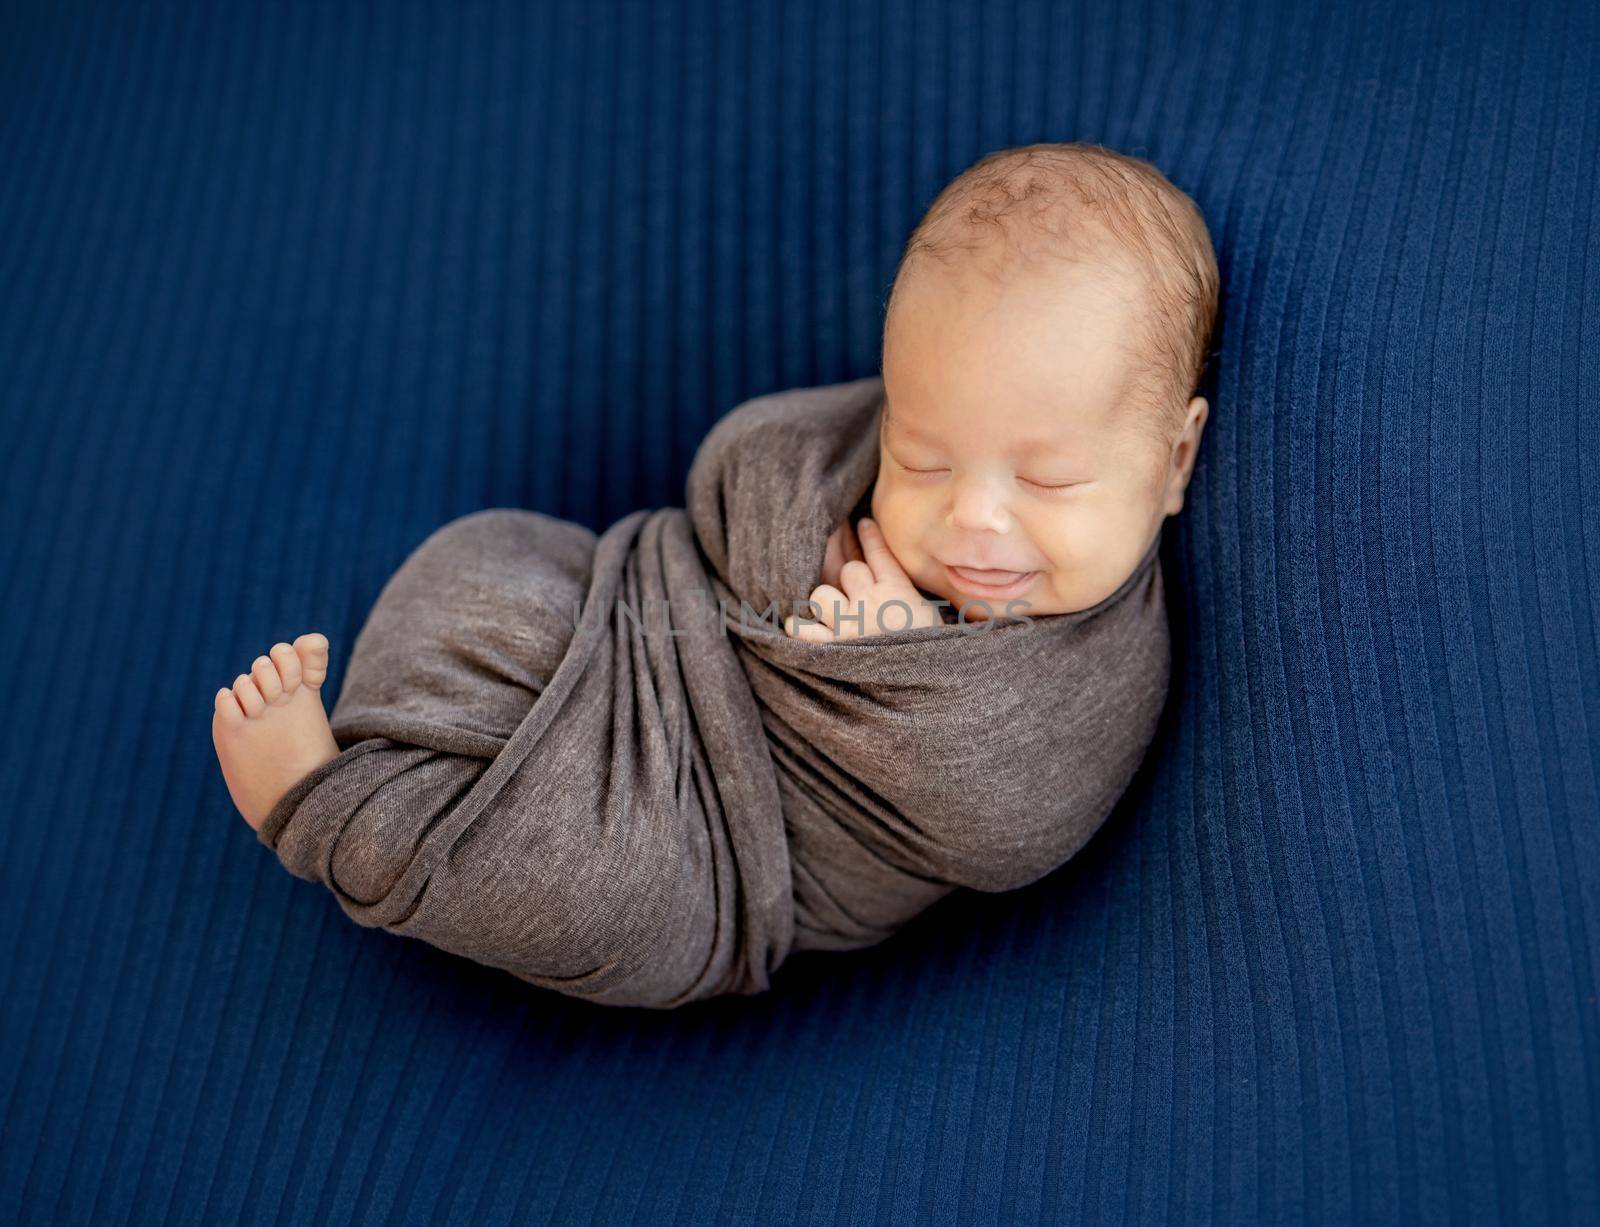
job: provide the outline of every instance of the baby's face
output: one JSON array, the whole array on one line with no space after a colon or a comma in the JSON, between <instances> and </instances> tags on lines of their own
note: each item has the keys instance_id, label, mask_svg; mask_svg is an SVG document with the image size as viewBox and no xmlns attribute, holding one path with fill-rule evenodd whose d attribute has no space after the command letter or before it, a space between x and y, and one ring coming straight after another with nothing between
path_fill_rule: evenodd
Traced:
<instances>
[{"instance_id":1,"label":"baby's face","mask_svg":"<svg viewBox=\"0 0 1600 1227\"><path fill-rule=\"evenodd\" d=\"M1009 600L1027 617L1088 609L1115 591L1143 556L1166 517L1180 509L1206 407L1200 398L1190 402L1192 426L1175 445L1156 441L1125 402L1132 391L1125 346L1135 327L1134 303L1082 270L1023 275L1000 288L981 278L936 266L917 269L899 289L882 352L886 400L872 510L890 548L917 587L967 608L969 619L1003 613Z\"/></svg>"}]
</instances>

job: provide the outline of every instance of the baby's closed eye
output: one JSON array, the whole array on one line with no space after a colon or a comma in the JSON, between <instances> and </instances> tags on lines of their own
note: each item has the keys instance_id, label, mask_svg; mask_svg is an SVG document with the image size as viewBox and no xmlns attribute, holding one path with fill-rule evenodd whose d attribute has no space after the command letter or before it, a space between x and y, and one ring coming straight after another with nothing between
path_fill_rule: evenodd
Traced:
<instances>
[{"instance_id":1,"label":"baby's closed eye","mask_svg":"<svg viewBox=\"0 0 1600 1227\"><path fill-rule=\"evenodd\" d=\"M1020 481L1027 485L1041 490L1054 491L1077 489L1093 485L1093 481L1077 480L1057 481L1053 480L1022 477Z\"/></svg>"}]
</instances>

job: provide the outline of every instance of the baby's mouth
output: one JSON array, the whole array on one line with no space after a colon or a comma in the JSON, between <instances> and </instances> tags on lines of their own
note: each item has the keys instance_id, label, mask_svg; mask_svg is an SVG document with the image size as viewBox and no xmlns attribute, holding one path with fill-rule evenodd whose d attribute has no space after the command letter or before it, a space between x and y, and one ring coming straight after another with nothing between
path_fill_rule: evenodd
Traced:
<instances>
[{"instance_id":1,"label":"baby's mouth","mask_svg":"<svg viewBox=\"0 0 1600 1227\"><path fill-rule=\"evenodd\" d=\"M948 572L967 590L980 595L1010 595L1026 586L1037 573L1033 571L1018 571L970 568L944 564Z\"/></svg>"}]
</instances>

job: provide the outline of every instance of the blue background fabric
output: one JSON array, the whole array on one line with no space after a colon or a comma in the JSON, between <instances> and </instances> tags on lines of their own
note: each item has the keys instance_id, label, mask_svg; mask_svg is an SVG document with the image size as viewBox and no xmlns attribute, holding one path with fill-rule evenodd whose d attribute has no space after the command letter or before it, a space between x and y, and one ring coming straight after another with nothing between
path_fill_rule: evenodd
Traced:
<instances>
[{"instance_id":1,"label":"blue background fabric","mask_svg":"<svg viewBox=\"0 0 1600 1227\"><path fill-rule=\"evenodd\" d=\"M0 763L0 1216L26 1222L999 1222L1566 1221L1600 1214L1600 309L1600 6L1580 3L726 3L562 3L0 6L0 592L6 732ZM1187 507L1163 543L1175 637L1173 697L1158 750L1108 825L1075 862L1015 895L957 894L873 951L793 958L768 994L661 1014L588 1007L347 920L326 892L286 874L233 813L208 740L212 696L272 643L317 628L333 640L332 699L354 635L385 579L435 526L484 506L532 507L601 528L634 508L678 503L692 452L713 421L750 395L874 373L883 301L901 242L942 184L991 148L1074 138L1150 157L1207 212L1225 283L1210 419Z\"/></svg>"}]
</instances>

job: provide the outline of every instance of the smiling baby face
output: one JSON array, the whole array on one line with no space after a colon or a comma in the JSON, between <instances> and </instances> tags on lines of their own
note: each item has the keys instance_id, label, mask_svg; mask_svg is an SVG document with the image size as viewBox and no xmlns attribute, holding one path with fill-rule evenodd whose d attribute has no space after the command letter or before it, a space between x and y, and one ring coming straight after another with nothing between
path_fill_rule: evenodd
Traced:
<instances>
[{"instance_id":1,"label":"smiling baby face","mask_svg":"<svg viewBox=\"0 0 1600 1227\"><path fill-rule=\"evenodd\" d=\"M1143 556L1168 516L1180 511L1208 408L1204 398L1185 396L1186 376L1151 379L1170 366L1171 343L1154 327L1149 273L1115 244L1096 242L1085 234L1075 236L1074 259L988 259L980 254L902 264L886 319L882 361L885 398L871 511L892 551L917 587L967 608L967 619L1004 613L1008 600L1029 617L1084 610L1115 592Z\"/></svg>"}]
</instances>

